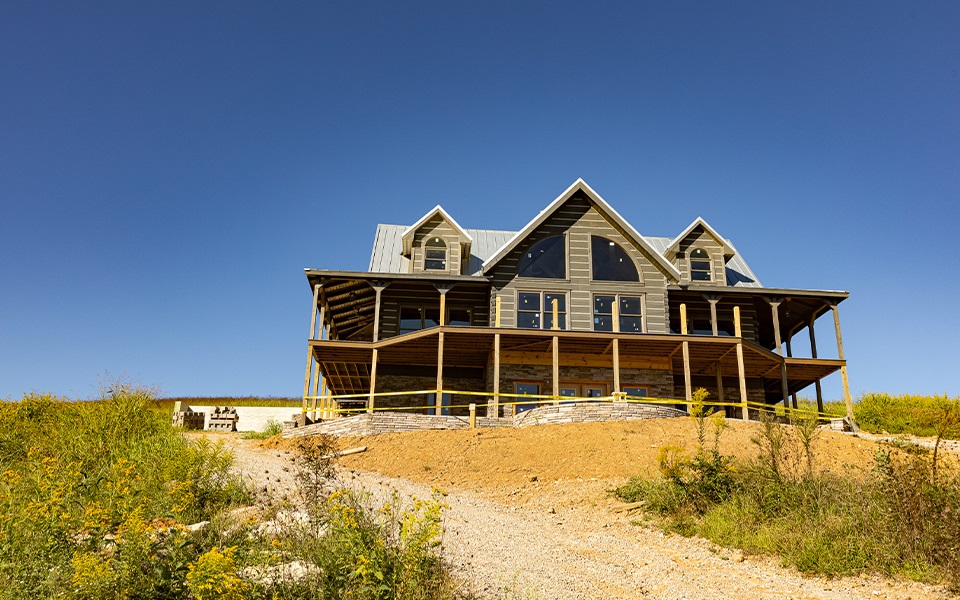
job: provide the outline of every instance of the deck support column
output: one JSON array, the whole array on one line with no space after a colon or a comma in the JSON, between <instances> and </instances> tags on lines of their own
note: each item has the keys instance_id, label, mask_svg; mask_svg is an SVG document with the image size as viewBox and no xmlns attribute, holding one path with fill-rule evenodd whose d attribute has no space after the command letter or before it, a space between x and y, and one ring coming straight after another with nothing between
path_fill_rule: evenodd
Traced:
<instances>
[{"instance_id":1,"label":"deck support column","mask_svg":"<svg viewBox=\"0 0 960 600\"><path fill-rule=\"evenodd\" d=\"M435 404L436 408L435 413L438 416L442 414L443 366L444 336L444 332L441 330L438 334L437 376L435 400Z\"/></svg>"},{"instance_id":2,"label":"deck support column","mask_svg":"<svg viewBox=\"0 0 960 600\"><path fill-rule=\"evenodd\" d=\"M853 413L852 398L850 393L847 370L844 353L838 307L837 303L830 303L833 314L838 352L838 358L844 363L841 367L841 375L847 414L847 416L856 431L856 426Z\"/></svg>"},{"instance_id":3,"label":"deck support column","mask_svg":"<svg viewBox=\"0 0 960 600\"><path fill-rule=\"evenodd\" d=\"M717 314L717 303L722 298L721 296L705 295L704 298L710 303L711 327L713 336L719 336Z\"/></svg>"},{"instance_id":4,"label":"deck support column","mask_svg":"<svg viewBox=\"0 0 960 600\"><path fill-rule=\"evenodd\" d=\"M818 358L817 351L814 327L815 316L811 316L809 324L809 332L811 351L811 355L814 359ZM824 412L822 390L820 379L815 380L817 408L818 413L822 414Z\"/></svg>"},{"instance_id":5,"label":"deck support column","mask_svg":"<svg viewBox=\"0 0 960 600\"><path fill-rule=\"evenodd\" d=\"M787 357L792 357L792 348L791 343L793 334L792 332L788 334L785 343L786 347L786 351ZM790 396L793 409L798 409L798 400L797 393L793 392Z\"/></svg>"},{"instance_id":6,"label":"deck support column","mask_svg":"<svg viewBox=\"0 0 960 600\"><path fill-rule=\"evenodd\" d=\"M620 376L619 337L617 336L612 340L613 374L614 393L618 394L622 393ZM619 323L619 299L615 295L612 310L612 329L615 334L619 334L620 330Z\"/></svg>"},{"instance_id":7,"label":"deck support column","mask_svg":"<svg viewBox=\"0 0 960 600\"><path fill-rule=\"evenodd\" d=\"M780 300L771 300L767 300L771 307L776 349L776 353L780 355L781 361L780 369L781 375L781 388L783 403L785 409L789 408L789 400L786 368L786 364L783 358L783 353L779 319L779 310Z\"/></svg>"},{"instance_id":8,"label":"deck support column","mask_svg":"<svg viewBox=\"0 0 960 600\"><path fill-rule=\"evenodd\" d=\"M493 359L494 365L493 394L494 392L492 415L487 415L495 418L499 418L500 382L500 332L494 334L494 355ZM495 299L495 326L498 330L501 325L501 299L499 295Z\"/></svg>"},{"instance_id":9,"label":"deck support column","mask_svg":"<svg viewBox=\"0 0 960 600\"><path fill-rule=\"evenodd\" d=\"M370 388L366 410L366 412L371 413L374 411L375 399L376 379L378 359L378 349L374 348L372 352L370 380Z\"/></svg>"},{"instance_id":10,"label":"deck support column","mask_svg":"<svg viewBox=\"0 0 960 600\"><path fill-rule=\"evenodd\" d=\"M740 400L742 408L742 418L745 422L749 420L749 414L743 350L740 310L740 306L734 306L734 319L735 333L737 340L736 348L740 395Z\"/></svg>"},{"instance_id":11,"label":"deck support column","mask_svg":"<svg viewBox=\"0 0 960 600\"><path fill-rule=\"evenodd\" d=\"M317 316L317 307L320 290L322 286L321 284L315 284L313 292L313 298L311 310L311 317L310 330L308 338L308 351L306 360L306 364L303 393L302 406L302 414L306 415L307 407L307 398L309 393L313 362L313 354L312 349L309 344L309 340L314 339L314 333L316 328Z\"/></svg>"},{"instance_id":12,"label":"deck support column","mask_svg":"<svg viewBox=\"0 0 960 600\"><path fill-rule=\"evenodd\" d=\"M381 282L372 282L371 285L375 291L375 308L373 332L373 342L379 341L379 330L381 307L381 292L389 285Z\"/></svg>"},{"instance_id":13,"label":"deck support column","mask_svg":"<svg viewBox=\"0 0 960 600\"><path fill-rule=\"evenodd\" d=\"M716 362L716 376L717 398L718 402L722 404L725 402L724 395L723 383L720 360ZM728 411L726 406L723 407L725 415L729 416Z\"/></svg>"},{"instance_id":14,"label":"deck support column","mask_svg":"<svg viewBox=\"0 0 960 600\"><path fill-rule=\"evenodd\" d=\"M690 411L692 400L692 388L689 349L689 343L685 338L682 344L682 350L684 370L685 397L687 405L687 411ZM686 304L680 304L681 322L681 334L686 338L687 332L687 321Z\"/></svg>"},{"instance_id":15,"label":"deck support column","mask_svg":"<svg viewBox=\"0 0 960 600\"><path fill-rule=\"evenodd\" d=\"M552 395L555 397L554 402L555 405L559 405L559 400L555 399L560 396L559 367L559 337L555 335L552 339Z\"/></svg>"}]
</instances>

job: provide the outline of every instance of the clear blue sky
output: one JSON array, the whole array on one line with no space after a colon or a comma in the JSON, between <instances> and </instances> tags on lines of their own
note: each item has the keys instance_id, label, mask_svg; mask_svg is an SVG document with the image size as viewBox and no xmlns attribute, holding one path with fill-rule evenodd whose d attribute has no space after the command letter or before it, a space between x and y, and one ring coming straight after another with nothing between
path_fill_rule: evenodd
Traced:
<instances>
[{"instance_id":1,"label":"clear blue sky","mask_svg":"<svg viewBox=\"0 0 960 600\"><path fill-rule=\"evenodd\" d=\"M409 224L439 202L466 228L518 229L580 176L646 235L674 236L699 214L735 243L767 286L850 290L841 312L852 390L960 394L960 249L960 4L953 2L625 2L383 3L41 2L10 0L0 10L0 399L33 390L88 398L106 373L161 387L167 395L298 395L302 388L311 295L302 268L366 269L376 222ZM829 320L819 321L820 346L833 346ZM827 394L836 396L840 385L832 379Z\"/></svg>"}]
</instances>

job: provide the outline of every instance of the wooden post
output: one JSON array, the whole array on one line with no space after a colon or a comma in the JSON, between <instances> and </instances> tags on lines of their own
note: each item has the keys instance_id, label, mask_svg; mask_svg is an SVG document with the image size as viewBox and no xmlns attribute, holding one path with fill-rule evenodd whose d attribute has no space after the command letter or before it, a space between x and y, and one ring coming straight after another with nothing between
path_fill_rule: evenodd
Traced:
<instances>
[{"instance_id":1,"label":"wooden post","mask_svg":"<svg viewBox=\"0 0 960 600\"><path fill-rule=\"evenodd\" d=\"M814 326L815 317L812 315L809 324L809 332L811 351L811 355L814 359L818 358L815 335ZM822 390L820 379L816 379L815 383L817 406L817 411L822 414L824 412Z\"/></svg>"},{"instance_id":2,"label":"wooden post","mask_svg":"<svg viewBox=\"0 0 960 600\"><path fill-rule=\"evenodd\" d=\"M559 370L559 340L558 336L554 336L552 340L552 365L553 387L553 396L558 397L560 393ZM559 400L554 399L554 404L559 406ZM554 305L556 308L556 300L554 300Z\"/></svg>"},{"instance_id":3,"label":"wooden post","mask_svg":"<svg viewBox=\"0 0 960 600\"><path fill-rule=\"evenodd\" d=\"M749 414L744 362L740 308L739 306L734 306L734 317L735 333L737 340L736 350L738 366L738 370L740 394L740 400L742 408L742 417L744 421L749 420Z\"/></svg>"},{"instance_id":4,"label":"wooden post","mask_svg":"<svg viewBox=\"0 0 960 600\"><path fill-rule=\"evenodd\" d=\"M442 414L443 366L443 358L444 332L441 330L438 334L438 345L437 368L437 385L435 402L436 408L435 414L438 416Z\"/></svg>"},{"instance_id":5,"label":"wooden post","mask_svg":"<svg viewBox=\"0 0 960 600\"><path fill-rule=\"evenodd\" d=\"M712 297L706 297L710 305L712 336L718 336L717 308L717 303L720 298Z\"/></svg>"},{"instance_id":6,"label":"wooden post","mask_svg":"<svg viewBox=\"0 0 960 600\"><path fill-rule=\"evenodd\" d=\"M689 342L685 339L682 343L682 350L684 369L685 397L688 405L687 407L688 413L690 409L689 405L692 401L692 390L689 351ZM686 304L680 303L681 323L681 335L686 336L687 332L687 321Z\"/></svg>"},{"instance_id":7,"label":"wooden post","mask_svg":"<svg viewBox=\"0 0 960 600\"><path fill-rule=\"evenodd\" d=\"M375 399L376 377L378 360L378 349L374 348L372 352L371 370L370 379L370 388L366 412L371 413L374 411Z\"/></svg>"},{"instance_id":8,"label":"wooden post","mask_svg":"<svg viewBox=\"0 0 960 600\"><path fill-rule=\"evenodd\" d=\"M612 342L613 368L613 372L614 394L622 393L620 375L619 338L616 336ZM612 310L612 317L613 321L612 326L613 331L616 335L620 332L619 323L619 299L615 295Z\"/></svg>"},{"instance_id":9,"label":"wooden post","mask_svg":"<svg viewBox=\"0 0 960 600\"><path fill-rule=\"evenodd\" d=\"M308 357L307 355L303 392L302 411L305 415L307 408L307 400L312 372L313 360L313 355L312 350L308 345Z\"/></svg>"},{"instance_id":10,"label":"wooden post","mask_svg":"<svg viewBox=\"0 0 960 600\"><path fill-rule=\"evenodd\" d=\"M338 418L340 415L338 405L335 409L335 403L332 397L332 391L328 388L326 399L327 412L330 418Z\"/></svg>"},{"instance_id":11,"label":"wooden post","mask_svg":"<svg viewBox=\"0 0 960 600\"><path fill-rule=\"evenodd\" d=\"M445 303L445 298L448 288L440 288L440 318L439 322L440 326L444 326L446 324Z\"/></svg>"},{"instance_id":12,"label":"wooden post","mask_svg":"<svg viewBox=\"0 0 960 600\"><path fill-rule=\"evenodd\" d=\"M494 336L494 358L493 356L494 365L493 394L494 392L493 405L493 418L499 418L500 371L500 334L496 333Z\"/></svg>"},{"instance_id":13,"label":"wooden post","mask_svg":"<svg viewBox=\"0 0 960 600\"><path fill-rule=\"evenodd\" d=\"M841 375L845 401L847 412L847 417L856 429L853 411L852 398L850 393L847 370L843 348L838 306L836 303L831 303L831 308L833 313L835 328L838 351L838 358L844 363L841 367Z\"/></svg>"},{"instance_id":14,"label":"wooden post","mask_svg":"<svg viewBox=\"0 0 960 600\"><path fill-rule=\"evenodd\" d=\"M783 403L785 409L789 407L789 402L786 365L782 359L783 353L782 346L782 342L780 330L778 308L781 302L767 300L771 307L776 349L776 353L781 356L781 388Z\"/></svg>"},{"instance_id":15,"label":"wooden post","mask_svg":"<svg viewBox=\"0 0 960 600\"><path fill-rule=\"evenodd\" d=\"M501 299L499 295L495 299L495 327L500 329L501 325Z\"/></svg>"},{"instance_id":16,"label":"wooden post","mask_svg":"<svg viewBox=\"0 0 960 600\"><path fill-rule=\"evenodd\" d=\"M558 299L554 298L551 303L552 303L552 314L553 318L552 325L551 329L556 330L560 330L558 319L559 312L558 311Z\"/></svg>"},{"instance_id":17,"label":"wooden post","mask_svg":"<svg viewBox=\"0 0 960 600\"><path fill-rule=\"evenodd\" d=\"M724 401L724 393L721 366L719 360L716 364L716 376L717 394L717 398L718 402L723 403Z\"/></svg>"},{"instance_id":18,"label":"wooden post","mask_svg":"<svg viewBox=\"0 0 960 600\"><path fill-rule=\"evenodd\" d=\"M792 348L791 344L793 332L789 332L785 341L787 357L792 357ZM793 392L790 396L793 409L798 409L798 400L797 393Z\"/></svg>"},{"instance_id":19,"label":"wooden post","mask_svg":"<svg viewBox=\"0 0 960 600\"><path fill-rule=\"evenodd\" d=\"M311 401L312 408L311 421L316 421L317 416L317 406L319 389L322 384L325 388L325 382L323 379L319 362L317 364L317 375L314 382L312 393L312 403Z\"/></svg>"},{"instance_id":20,"label":"wooden post","mask_svg":"<svg viewBox=\"0 0 960 600\"><path fill-rule=\"evenodd\" d=\"M471 429L476 428L476 403L469 403L469 425Z\"/></svg>"},{"instance_id":21,"label":"wooden post","mask_svg":"<svg viewBox=\"0 0 960 600\"><path fill-rule=\"evenodd\" d=\"M314 339L314 334L316 326L317 318L317 308L319 295L321 287L321 284L315 284L313 292L313 301L312 305L311 316L310 335L308 339Z\"/></svg>"},{"instance_id":22,"label":"wooden post","mask_svg":"<svg viewBox=\"0 0 960 600\"><path fill-rule=\"evenodd\" d=\"M381 295L382 291L387 286L377 283L371 284L375 291L375 311L373 333L373 341L376 342L379 340L379 330L381 307Z\"/></svg>"}]
</instances>

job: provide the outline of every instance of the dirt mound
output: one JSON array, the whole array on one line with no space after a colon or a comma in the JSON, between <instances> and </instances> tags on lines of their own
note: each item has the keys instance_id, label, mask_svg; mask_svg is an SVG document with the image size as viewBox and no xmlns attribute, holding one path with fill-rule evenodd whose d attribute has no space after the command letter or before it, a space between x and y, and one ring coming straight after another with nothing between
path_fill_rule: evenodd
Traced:
<instances>
[{"instance_id":1,"label":"dirt mound","mask_svg":"<svg viewBox=\"0 0 960 600\"><path fill-rule=\"evenodd\" d=\"M692 453L697 444L693 420L688 417L625 422L548 425L516 429L485 429L412 432L340 439L341 449L367 445L367 452L341 458L339 463L348 468L373 471L434 486L470 489L501 497L517 495L517 490L533 483L552 484L574 481L597 481L607 485L618 483L634 475L656 473L660 449L666 445L683 447ZM822 470L869 469L873 461L874 442L830 431L822 431L814 447L817 463ZM755 457L758 451L750 439L760 434L761 424L728 421L729 428L721 435L720 452L743 459Z\"/></svg>"}]
</instances>

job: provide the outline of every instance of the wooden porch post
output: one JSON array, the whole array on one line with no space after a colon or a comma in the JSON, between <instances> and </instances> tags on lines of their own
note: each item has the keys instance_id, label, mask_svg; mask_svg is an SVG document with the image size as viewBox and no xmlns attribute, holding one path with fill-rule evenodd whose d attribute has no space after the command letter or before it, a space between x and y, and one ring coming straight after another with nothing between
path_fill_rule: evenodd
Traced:
<instances>
[{"instance_id":1,"label":"wooden porch post","mask_svg":"<svg viewBox=\"0 0 960 600\"><path fill-rule=\"evenodd\" d=\"M838 351L838 358L845 363L841 367L841 375L848 420L855 425L852 403L852 399L849 388L847 369L845 361L838 308L837 303L831 301L830 305L833 313L835 328Z\"/></svg>"},{"instance_id":2,"label":"wooden porch post","mask_svg":"<svg viewBox=\"0 0 960 600\"><path fill-rule=\"evenodd\" d=\"M559 406L559 400L555 400L560 394L559 369L559 336L553 336L552 341L552 395L555 397L554 404Z\"/></svg>"},{"instance_id":3,"label":"wooden porch post","mask_svg":"<svg viewBox=\"0 0 960 600\"><path fill-rule=\"evenodd\" d=\"M435 413L438 416L442 414L443 367L444 333L441 328L441 330L438 335L437 375L435 404L436 408Z\"/></svg>"},{"instance_id":4,"label":"wooden porch post","mask_svg":"<svg viewBox=\"0 0 960 600\"><path fill-rule=\"evenodd\" d=\"M720 361L718 360L716 364L716 375L717 397L719 403L724 403L724 396L723 381L722 377ZM728 407L724 407L724 412L728 414L727 408Z\"/></svg>"},{"instance_id":5,"label":"wooden porch post","mask_svg":"<svg viewBox=\"0 0 960 600\"><path fill-rule=\"evenodd\" d=\"M811 316L809 324L809 333L812 358L816 359L818 357L815 336L814 325L815 317ZM817 407L818 413L824 413L822 391L820 379L816 379L815 383Z\"/></svg>"},{"instance_id":6,"label":"wooden porch post","mask_svg":"<svg viewBox=\"0 0 960 600\"><path fill-rule=\"evenodd\" d=\"M792 331L788 333L785 343L786 348L787 357L792 357L792 349L791 344L793 333ZM794 392L790 395L791 399L791 404L794 409L798 409L798 399L797 394L798 393Z\"/></svg>"},{"instance_id":7,"label":"wooden porch post","mask_svg":"<svg viewBox=\"0 0 960 600\"><path fill-rule=\"evenodd\" d=\"M499 418L499 404L500 382L500 332L494 334L494 371L493 390L494 394L493 403L493 413L492 417ZM501 322L501 299L498 295L495 299L495 327L499 330Z\"/></svg>"},{"instance_id":8,"label":"wooden porch post","mask_svg":"<svg viewBox=\"0 0 960 600\"><path fill-rule=\"evenodd\" d=\"M380 282L373 282L371 285L375 291L375 310L373 332L373 341L376 342L379 340L379 330L381 307L381 294L388 284L384 284Z\"/></svg>"},{"instance_id":9,"label":"wooden porch post","mask_svg":"<svg viewBox=\"0 0 960 600\"><path fill-rule=\"evenodd\" d=\"M682 344L682 350L684 370L685 394L687 405L688 413L692 402L692 389L689 350L689 343L685 338ZM687 321L686 304L680 303L681 321L681 335L687 336Z\"/></svg>"},{"instance_id":10,"label":"wooden porch post","mask_svg":"<svg viewBox=\"0 0 960 600\"><path fill-rule=\"evenodd\" d=\"M614 393L618 394L622 392L620 375L619 344L619 337L615 337L612 342L613 370ZM619 300L616 295L614 298L614 305L612 309L612 329L615 334L619 334L620 330L619 325Z\"/></svg>"},{"instance_id":11,"label":"wooden porch post","mask_svg":"<svg viewBox=\"0 0 960 600\"><path fill-rule=\"evenodd\" d=\"M305 414L307 409L307 398L309 391L313 359L313 354L312 349L309 344L309 340L313 339L317 318L317 307L321 284L315 284L313 292L313 298L311 310L311 317L310 330L308 338L308 349L306 363L302 404L302 414Z\"/></svg>"},{"instance_id":12,"label":"wooden porch post","mask_svg":"<svg viewBox=\"0 0 960 600\"><path fill-rule=\"evenodd\" d=\"M786 363L782 359L783 355L781 334L780 332L778 308L781 302L775 301L767 300L771 307L772 313L772 317L776 347L776 353L781 356L781 388L783 403L785 409L789 407L788 389L786 367Z\"/></svg>"},{"instance_id":13,"label":"wooden porch post","mask_svg":"<svg viewBox=\"0 0 960 600\"><path fill-rule=\"evenodd\" d=\"M744 362L740 308L739 306L734 306L734 316L735 334L737 338L736 350L738 366L738 370L740 394L740 399L742 407L742 417L744 421L749 420L749 415Z\"/></svg>"},{"instance_id":14,"label":"wooden porch post","mask_svg":"<svg viewBox=\"0 0 960 600\"><path fill-rule=\"evenodd\" d=\"M710 304L710 308L712 331L712 336L718 336L717 306L718 301L722 298L719 296L704 296Z\"/></svg>"},{"instance_id":15,"label":"wooden porch post","mask_svg":"<svg viewBox=\"0 0 960 600\"><path fill-rule=\"evenodd\" d=\"M378 349L374 348L372 352L370 383L370 388L366 412L371 413L374 411L375 399L376 379L378 359Z\"/></svg>"},{"instance_id":16,"label":"wooden porch post","mask_svg":"<svg viewBox=\"0 0 960 600\"><path fill-rule=\"evenodd\" d=\"M319 390L321 383L325 383L323 380L322 374L320 370L320 363L317 361L317 368L316 379L315 377L312 393L312 400L311 404L312 408L311 421L316 421L318 396Z\"/></svg>"}]
</instances>

